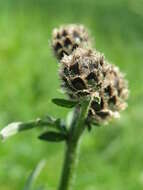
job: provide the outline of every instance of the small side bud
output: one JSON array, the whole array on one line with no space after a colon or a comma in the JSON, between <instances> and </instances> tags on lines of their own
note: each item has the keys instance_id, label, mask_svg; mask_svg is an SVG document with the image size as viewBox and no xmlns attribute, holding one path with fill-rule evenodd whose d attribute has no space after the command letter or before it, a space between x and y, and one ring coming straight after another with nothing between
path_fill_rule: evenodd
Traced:
<instances>
[{"instance_id":1,"label":"small side bud","mask_svg":"<svg viewBox=\"0 0 143 190\"><path fill-rule=\"evenodd\" d=\"M15 122L13 123L12 123L8 125L3 129L2 129L0 133L0 137L2 140L6 140L7 138L16 134L19 132L19 129L22 123L23 122Z\"/></svg>"}]
</instances>

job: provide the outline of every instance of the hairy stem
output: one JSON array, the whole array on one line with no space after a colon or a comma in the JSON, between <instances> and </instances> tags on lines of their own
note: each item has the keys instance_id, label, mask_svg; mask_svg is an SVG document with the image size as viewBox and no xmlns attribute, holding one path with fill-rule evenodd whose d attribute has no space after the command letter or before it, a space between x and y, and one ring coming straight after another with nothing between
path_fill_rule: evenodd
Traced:
<instances>
[{"instance_id":1,"label":"hairy stem","mask_svg":"<svg viewBox=\"0 0 143 190\"><path fill-rule=\"evenodd\" d=\"M82 103L81 101L81 106L79 111L76 110L76 114L78 114L73 117L74 122L73 120L69 133L69 137L67 141L66 148L65 157L62 174L58 190L72 190L73 184L74 184L75 174L76 166L77 168L78 159L80 144L80 139L85 128L85 118L87 117L89 104L90 104L89 101L83 101Z\"/></svg>"},{"instance_id":2,"label":"hairy stem","mask_svg":"<svg viewBox=\"0 0 143 190\"><path fill-rule=\"evenodd\" d=\"M78 143L73 143L75 144L70 143L68 144L67 145L66 150L64 163L61 179L60 183L59 190L71 190L74 182L75 176L75 171L78 161L79 145Z\"/></svg>"}]
</instances>

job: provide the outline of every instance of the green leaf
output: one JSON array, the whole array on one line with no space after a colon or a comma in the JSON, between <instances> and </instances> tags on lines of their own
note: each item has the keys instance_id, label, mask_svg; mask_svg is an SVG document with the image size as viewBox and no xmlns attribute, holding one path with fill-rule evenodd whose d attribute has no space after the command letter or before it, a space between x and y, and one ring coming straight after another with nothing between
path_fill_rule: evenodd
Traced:
<instances>
[{"instance_id":1,"label":"green leaf","mask_svg":"<svg viewBox=\"0 0 143 190\"><path fill-rule=\"evenodd\" d=\"M71 108L77 105L78 103L78 101L75 101L63 99L54 98L53 100L52 98L52 102L57 105L63 107L67 108Z\"/></svg>"},{"instance_id":2,"label":"green leaf","mask_svg":"<svg viewBox=\"0 0 143 190\"><path fill-rule=\"evenodd\" d=\"M49 131L51 132L46 132L39 136L38 138L41 140L53 142L58 142L66 140L66 135L62 133L54 132L53 132Z\"/></svg>"},{"instance_id":3,"label":"green leaf","mask_svg":"<svg viewBox=\"0 0 143 190\"><path fill-rule=\"evenodd\" d=\"M46 160L41 160L36 167L32 172L28 178L26 182L23 190L32 190L32 188L36 179L37 179L40 173L44 167L46 162L44 161Z\"/></svg>"},{"instance_id":4,"label":"green leaf","mask_svg":"<svg viewBox=\"0 0 143 190\"><path fill-rule=\"evenodd\" d=\"M66 126L64 121L62 119L58 118L54 118L50 116L46 116L45 118L40 121L44 124L45 122L45 126L50 126L58 130L63 132L67 132Z\"/></svg>"}]
</instances>

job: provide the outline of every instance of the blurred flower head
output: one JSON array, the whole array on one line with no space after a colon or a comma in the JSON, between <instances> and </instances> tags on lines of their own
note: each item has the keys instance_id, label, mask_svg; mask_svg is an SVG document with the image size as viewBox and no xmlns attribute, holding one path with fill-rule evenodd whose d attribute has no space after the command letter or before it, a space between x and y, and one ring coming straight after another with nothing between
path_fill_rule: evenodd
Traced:
<instances>
[{"instance_id":1,"label":"blurred flower head","mask_svg":"<svg viewBox=\"0 0 143 190\"><path fill-rule=\"evenodd\" d=\"M71 24L69 25L64 25L58 28L56 28L53 30L52 39L52 45L53 51L57 59L60 60L63 58L64 54L69 55L78 47L85 47L90 46L90 41L88 32L86 28L82 25Z\"/></svg>"}]
</instances>

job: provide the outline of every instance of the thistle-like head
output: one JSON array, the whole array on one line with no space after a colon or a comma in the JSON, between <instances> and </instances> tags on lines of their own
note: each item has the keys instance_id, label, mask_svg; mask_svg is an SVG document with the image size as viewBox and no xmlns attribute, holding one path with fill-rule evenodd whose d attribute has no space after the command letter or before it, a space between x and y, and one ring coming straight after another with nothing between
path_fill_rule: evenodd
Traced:
<instances>
[{"instance_id":1,"label":"thistle-like head","mask_svg":"<svg viewBox=\"0 0 143 190\"><path fill-rule=\"evenodd\" d=\"M89 111L88 117L87 119L92 122L100 123L105 122L114 117L119 116L119 112L125 109L127 105L126 100L128 97L128 86L123 74L120 72L119 68L111 64L106 61L104 55L99 52L89 49L81 48L77 48L71 55L67 56L65 55L61 61L60 68L60 77L62 81L62 87L71 99L75 99L79 100L84 97L84 98L90 96L92 99L91 105Z\"/></svg>"}]
</instances>

